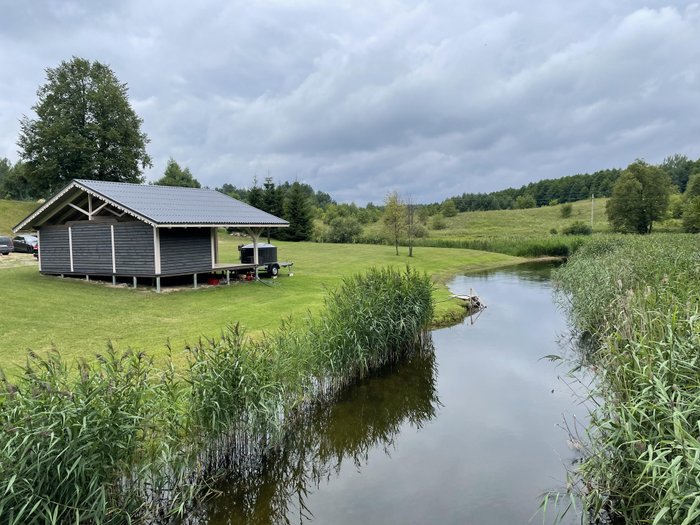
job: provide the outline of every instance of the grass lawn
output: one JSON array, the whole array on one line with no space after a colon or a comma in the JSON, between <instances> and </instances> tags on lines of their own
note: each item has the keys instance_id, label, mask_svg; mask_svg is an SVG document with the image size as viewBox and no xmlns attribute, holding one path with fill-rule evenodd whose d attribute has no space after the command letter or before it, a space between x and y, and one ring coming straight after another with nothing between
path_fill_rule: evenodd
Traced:
<instances>
[{"instance_id":1,"label":"grass lawn","mask_svg":"<svg viewBox=\"0 0 700 525\"><path fill-rule=\"evenodd\" d=\"M149 288L115 288L99 283L39 275L36 264L12 266L8 264L0 265L0 288L2 292L2 314L0 318L0 367L13 376L17 371L17 364L23 363L27 349L43 352L54 346L66 357L90 357L104 350L109 340L119 349L134 348L156 356L165 354L167 340L171 343L176 359L184 361L183 347L201 337L216 336L226 324L240 322L252 335L277 327L283 318L298 318L321 307L326 289L336 286L344 276L358 273L372 266L409 265L432 276L436 283L435 299L440 302L449 295L444 283L450 276L461 272L518 263L521 259L500 254L458 249L416 248L413 258L408 259L405 248L397 258L392 246L348 245L278 242L280 260L294 261L293 276L282 270L277 280L264 279L270 286L252 282L238 282L231 285L157 294ZM235 262L238 258L237 244L242 240L221 235L220 240L220 261ZM456 316L462 309L454 300L437 303L436 322Z\"/></svg>"}]
</instances>

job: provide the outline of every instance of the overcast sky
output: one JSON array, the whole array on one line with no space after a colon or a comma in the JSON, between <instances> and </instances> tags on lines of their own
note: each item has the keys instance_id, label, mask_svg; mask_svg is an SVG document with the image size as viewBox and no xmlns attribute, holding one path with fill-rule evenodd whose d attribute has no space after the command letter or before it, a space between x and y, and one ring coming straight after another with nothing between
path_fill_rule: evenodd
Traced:
<instances>
[{"instance_id":1,"label":"overcast sky","mask_svg":"<svg viewBox=\"0 0 700 525\"><path fill-rule=\"evenodd\" d=\"M700 158L700 4L623 0L441 1L360 0L344 2L323 0L255 1L28 1L0 0L0 156L16 161L20 117L32 116L38 87L45 82L45 69L76 56L106 63L129 88L130 102L143 121L154 166L146 174L149 181L161 177L169 156L190 169L202 184L214 187L226 183L249 187L254 177L304 181L344 202L380 202L393 189L420 202L438 201L461 192L486 192L539 180L627 165L638 157L657 164L674 152Z\"/></svg>"}]
</instances>

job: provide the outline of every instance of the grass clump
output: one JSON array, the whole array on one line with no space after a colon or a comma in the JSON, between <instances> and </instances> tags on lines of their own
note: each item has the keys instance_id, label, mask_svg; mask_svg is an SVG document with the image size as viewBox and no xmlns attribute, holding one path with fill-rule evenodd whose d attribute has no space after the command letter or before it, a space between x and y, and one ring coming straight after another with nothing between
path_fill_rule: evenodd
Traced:
<instances>
[{"instance_id":1,"label":"grass clump","mask_svg":"<svg viewBox=\"0 0 700 525\"><path fill-rule=\"evenodd\" d=\"M612 237L587 243L555 276L559 284L569 294L571 315L576 326L595 340L594 350L585 359L597 376L590 395L599 403L592 413L584 459L574 475L573 485L593 519L603 518L631 524L687 524L700 522L700 368L700 248L697 237L689 235L657 235L641 237Z\"/></svg>"},{"instance_id":2,"label":"grass clump","mask_svg":"<svg viewBox=\"0 0 700 525\"><path fill-rule=\"evenodd\" d=\"M69 366L55 351L45 358L30 353L23 375L13 384L3 377L0 383L0 428L6 437L0 449L0 514L9 524L87 522L102 523L163 522L185 513L208 492L208 488L220 475L244 476L259 469L264 455L280 444L287 428L306 411L336 395L350 384L389 363L399 360L418 349L433 315L432 281L426 276L408 268L404 271L380 268L345 279L337 289L329 293L321 311L299 323L283 323L279 329L252 340L237 327L229 327L219 338L202 340L188 348L188 368L176 375L171 357L163 369L142 353L109 351L93 360Z\"/></svg>"}]
</instances>

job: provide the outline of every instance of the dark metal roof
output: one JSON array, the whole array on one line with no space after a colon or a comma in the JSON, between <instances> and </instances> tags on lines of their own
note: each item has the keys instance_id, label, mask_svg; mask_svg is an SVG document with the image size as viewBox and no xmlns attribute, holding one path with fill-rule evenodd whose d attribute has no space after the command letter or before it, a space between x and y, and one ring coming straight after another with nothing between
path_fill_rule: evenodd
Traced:
<instances>
[{"instance_id":1,"label":"dark metal roof","mask_svg":"<svg viewBox=\"0 0 700 525\"><path fill-rule=\"evenodd\" d=\"M65 200L76 190L82 190L121 208L138 218L155 226L241 226L286 227L289 222L214 190L208 189L148 185L76 179L50 199L15 227L15 231L41 222L41 216L54 205L67 205Z\"/></svg>"}]
</instances>

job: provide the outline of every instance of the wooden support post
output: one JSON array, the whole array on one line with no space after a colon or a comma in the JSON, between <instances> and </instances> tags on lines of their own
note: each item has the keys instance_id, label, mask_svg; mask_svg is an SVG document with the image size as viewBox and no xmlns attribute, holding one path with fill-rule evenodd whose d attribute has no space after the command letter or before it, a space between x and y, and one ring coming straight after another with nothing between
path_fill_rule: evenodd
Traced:
<instances>
[{"instance_id":1,"label":"wooden support post","mask_svg":"<svg viewBox=\"0 0 700 525\"><path fill-rule=\"evenodd\" d=\"M70 267L71 273L74 272L73 248L72 241L72 227L68 226L69 247L69 255Z\"/></svg>"},{"instance_id":2,"label":"wooden support post","mask_svg":"<svg viewBox=\"0 0 700 525\"><path fill-rule=\"evenodd\" d=\"M230 285L230 270L227 269L226 272L226 281L227 285Z\"/></svg>"},{"instance_id":3,"label":"wooden support post","mask_svg":"<svg viewBox=\"0 0 700 525\"><path fill-rule=\"evenodd\" d=\"M39 270L41 273L42 269L42 266L41 251L38 251L37 256ZM38 232L37 230L37 242L41 245L40 233L40 229Z\"/></svg>"},{"instance_id":4,"label":"wooden support post","mask_svg":"<svg viewBox=\"0 0 700 525\"><path fill-rule=\"evenodd\" d=\"M87 281L91 280L89 279L89 275L86 275L85 278L86 282Z\"/></svg>"},{"instance_id":5,"label":"wooden support post","mask_svg":"<svg viewBox=\"0 0 700 525\"><path fill-rule=\"evenodd\" d=\"M197 287L197 275L195 272L193 280L193 288L196 289Z\"/></svg>"},{"instance_id":6,"label":"wooden support post","mask_svg":"<svg viewBox=\"0 0 700 525\"><path fill-rule=\"evenodd\" d=\"M112 269L114 275L116 272L116 261L115 238L115 234L114 225L110 225L111 239L111 249L112 265Z\"/></svg>"},{"instance_id":7,"label":"wooden support post","mask_svg":"<svg viewBox=\"0 0 700 525\"><path fill-rule=\"evenodd\" d=\"M159 293L161 292L161 279L160 277L156 277L156 292Z\"/></svg>"},{"instance_id":8,"label":"wooden support post","mask_svg":"<svg viewBox=\"0 0 700 525\"><path fill-rule=\"evenodd\" d=\"M112 278L112 283L115 287L116 285L116 275L113 275Z\"/></svg>"},{"instance_id":9,"label":"wooden support post","mask_svg":"<svg viewBox=\"0 0 700 525\"><path fill-rule=\"evenodd\" d=\"M136 289L137 287L137 278L135 275L133 278L133 288Z\"/></svg>"}]
</instances>

